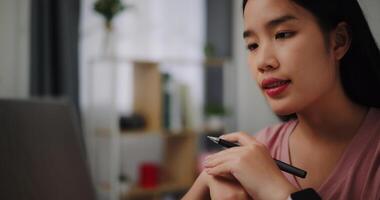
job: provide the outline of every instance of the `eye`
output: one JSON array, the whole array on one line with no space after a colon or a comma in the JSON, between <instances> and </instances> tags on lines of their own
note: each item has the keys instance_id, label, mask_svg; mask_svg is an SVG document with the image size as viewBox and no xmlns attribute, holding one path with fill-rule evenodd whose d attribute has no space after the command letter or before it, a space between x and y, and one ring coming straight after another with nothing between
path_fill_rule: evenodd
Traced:
<instances>
[{"instance_id":1,"label":"eye","mask_svg":"<svg viewBox=\"0 0 380 200\"><path fill-rule=\"evenodd\" d=\"M280 32L275 35L275 39L284 39L292 37L295 33L296 32L291 32L287 31L289 32Z\"/></svg>"},{"instance_id":2,"label":"eye","mask_svg":"<svg viewBox=\"0 0 380 200\"><path fill-rule=\"evenodd\" d=\"M258 44L256 43L251 43L253 44L249 44L248 43L247 48L249 51L253 51L258 48Z\"/></svg>"}]
</instances>

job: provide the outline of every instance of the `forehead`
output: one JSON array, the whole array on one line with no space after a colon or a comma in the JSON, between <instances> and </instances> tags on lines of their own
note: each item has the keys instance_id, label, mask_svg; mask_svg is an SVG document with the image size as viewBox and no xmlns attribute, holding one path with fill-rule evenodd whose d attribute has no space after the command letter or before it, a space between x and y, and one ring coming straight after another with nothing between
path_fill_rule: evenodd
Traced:
<instances>
[{"instance_id":1,"label":"forehead","mask_svg":"<svg viewBox=\"0 0 380 200\"><path fill-rule=\"evenodd\" d=\"M307 11L290 0L248 0L244 12L244 25L246 29L255 29L259 28L263 26L270 21L279 17L287 15L293 16L298 19L303 20L312 19L312 15Z\"/></svg>"}]
</instances>

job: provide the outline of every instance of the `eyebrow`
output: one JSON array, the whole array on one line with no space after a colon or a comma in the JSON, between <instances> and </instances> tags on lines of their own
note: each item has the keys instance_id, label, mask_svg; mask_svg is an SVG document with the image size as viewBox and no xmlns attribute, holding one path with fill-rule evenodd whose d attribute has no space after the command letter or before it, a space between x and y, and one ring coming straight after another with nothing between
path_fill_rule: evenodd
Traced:
<instances>
[{"instance_id":1,"label":"eyebrow","mask_svg":"<svg viewBox=\"0 0 380 200\"><path fill-rule=\"evenodd\" d=\"M290 15L284 15L269 21L265 26L269 28L272 28L277 26L288 21L295 20L299 19L294 16ZM245 30L243 33L243 38L246 38L251 36L254 32L250 30Z\"/></svg>"}]
</instances>

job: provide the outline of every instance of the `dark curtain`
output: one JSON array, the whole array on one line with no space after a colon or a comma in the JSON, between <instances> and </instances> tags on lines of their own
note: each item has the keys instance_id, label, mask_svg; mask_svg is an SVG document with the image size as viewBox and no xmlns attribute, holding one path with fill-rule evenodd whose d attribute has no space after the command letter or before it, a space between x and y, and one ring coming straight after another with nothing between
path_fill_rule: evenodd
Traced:
<instances>
[{"instance_id":1,"label":"dark curtain","mask_svg":"<svg viewBox=\"0 0 380 200\"><path fill-rule=\"evenodd\" d=\"M80 0L32 0L31 5L31 86L30 90L33 97L61 97L66 98L72 101L78 109L79 107L79 99L78 88L79 84L78 54L79 20Z\"/></svg>"}]
</instances>

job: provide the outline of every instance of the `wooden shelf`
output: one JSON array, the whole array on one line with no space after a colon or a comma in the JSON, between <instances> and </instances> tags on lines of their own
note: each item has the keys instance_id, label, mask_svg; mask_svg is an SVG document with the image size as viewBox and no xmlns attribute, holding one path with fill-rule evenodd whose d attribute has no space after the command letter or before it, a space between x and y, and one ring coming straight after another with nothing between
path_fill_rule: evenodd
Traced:
<instances>
[{"instance_id":1,"label":"wooden shelf","mask_svg":"<svg viewBox=\"0 0 380 200\"><path fill-rule=\"evenodd\" d=\"M146 126L143 130L127 131L120 131L120 140L144 140L144 137L157 136L158 141L162 139L162 163L160 163L160 176L161 182L157 188L142 188L134 185L127 194L119 197L121 200L134 199L160 199L165 193L175 193L188 190L195 179L196 173L197 134L190 130L183 130L179 132L173 133L164 130L162 125L163 119L162 85L161 74L159 70L159 63L151 62L134 62L134 112L141 114L146 120Z\"/></svg>"},{"instance_id":2,"label":"wooden shelf","mask_svg":"<svg viewBox=\"0 0 380 200\"><path fill-rule=\"evenodd\" d=\"M208 58L202 63L207 67L221 67L225 64L226 60L225 58Z\"/></svg>"},{"instance_id":3,"label":"wooden shelf","mask_svg":"<svg viewBox=\"0 0 380 200\"><path fill-rule=\"evenodd\" d=\"M161 120L162 114L162 102L161 98L162 92L161 79L161 75L159 70L158 63L148 62L141 62L134 62L134 112L141 114L146 120L146 129L149 131L160 131L162 122Z\"/></svg>"},{"instance_id":4,"label":"wooden shelf","mask_svg":"<svg viewBox=\"0 0 380 200\"><path fill-rule=\"evenodd\" d=\"M163 159L161 173L162 182L157 188L142 188L137 186L133 186L127 195L121 197L121 200L132 199L132 200L139 199L160 199L166 193L175 193L188 190L196 178L196 143L197 135L193 132L186 132L175 134L165 133L164 131L157 133L147 131L147 132L141 131L143 132L133 132L121 134L121 139L141 138L153 135L158 135L163 141Z\"/></svg>"}]
</instances>

